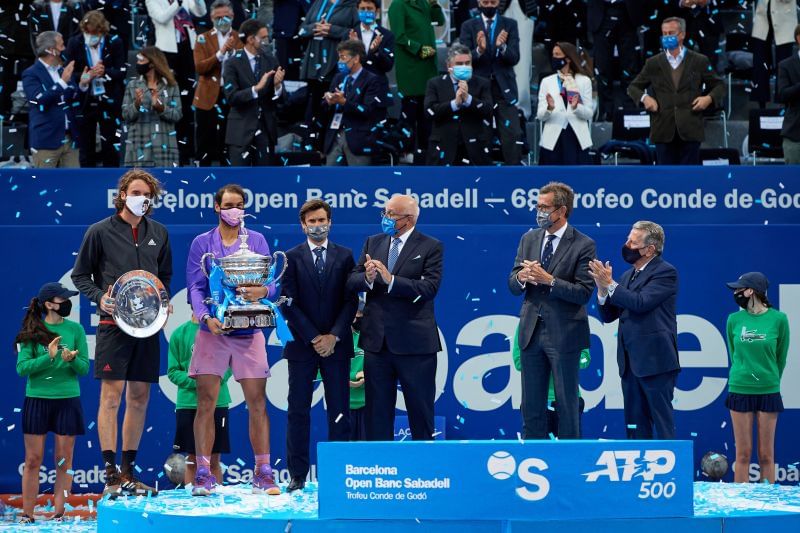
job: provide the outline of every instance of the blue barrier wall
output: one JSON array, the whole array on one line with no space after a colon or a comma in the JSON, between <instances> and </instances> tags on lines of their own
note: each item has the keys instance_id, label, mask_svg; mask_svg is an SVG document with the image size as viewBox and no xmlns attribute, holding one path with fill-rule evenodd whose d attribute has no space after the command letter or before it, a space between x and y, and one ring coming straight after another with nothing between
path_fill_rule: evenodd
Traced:
<instances>
[{"instance_id":1,"label":"blue barrier wall","mask_svg":"<svg viewBox=\"0 0 800 533\"><path fill-rule=\"evenodd\" d=\"M249 226L265 233L272 249L287 249L303 240L296 213L306 199L320 195L334 205L332 239L359 252L365 236L379 231L379 209L392 193L418 193L423 208L419 228L445 242L445 272L436 307L444 347L439 360L436 413L445 417L448 439L515 439L519 428L520 376L511 365L509 338L513 338L521 300L508 293L506 282L520 236L535 223L532 211L539 187L553 179L569 182L579 194L570 222L596 240L599 258L612 261L618 276L625 268L619 252L633 221L646 218L661 223L667 232L665 257L679 269L678 323L682 370L676 393L677 438L694 440L695 465L708 449L725 453L732 461L734 450L731 426L724 402L728 363L724 334L726 316L736 308L725 284L747 270L761 270L770 278L769 299L789 316L793 336L782 392L787 409L779 419L776 449L779 480L798 482L800 410L800 280L796 242L800 216L800 178L793 167L685 168L564 168L354 169L177 169L156 171L168 191L153 216L169 228L174 255L173 301L176 311L162 335L162 380L154 389L139 458L144 480L153 481L172 448L175 388L166 380L166 348L171 331L190 316L186 301L184 266L192 237L217 223L212 207L214 190L228 182L239 182L253 193L246 211L256 216ZM60 280L70 286L69 275L85 229L90 224L113 213L111 201L121 170L30 171L1 171L0 239L5 251L0 274L6 285L0 338L5 344L0 370L6 378L0 408L0 492L19 492L23 451L20 416L25 382L15 375L12 342L28 302L43 281ZM580 376L587 409L582 423L586 438L623 438L625 431L615 355L616 325L603 325L591 307L592 363ZM76 490L97 490L99 454L95 422L99 385L89 376L81 382L87 424L93 427L76 443ZM268 385L274 462L284 479L287 371L274 335L270 339L269 357L273 376ZM231 424L233 453L223 459L230 466L227 481L248 480L252 474L244 405L240 389L233 387ZM75 298L72 319L80 320L88 334L92 353L96 319L89 301ZM314 439L325 435L322 390L315 391L312 422ZM54 479L52 458L47 460L42 480ZM52 457L51 441L45 458Z\"/></svg>"}]
</instances>

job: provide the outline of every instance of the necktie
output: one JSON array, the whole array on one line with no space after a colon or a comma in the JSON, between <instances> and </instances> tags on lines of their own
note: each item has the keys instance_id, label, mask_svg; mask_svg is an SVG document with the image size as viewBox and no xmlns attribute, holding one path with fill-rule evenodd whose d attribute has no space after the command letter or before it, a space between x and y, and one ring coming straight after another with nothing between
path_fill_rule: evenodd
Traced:
<instances>
[{"instance_id":1,"label":"necktie","mask_svg":"<svg viewBox=\"0 0 800 533\"><path fill-rule=\"evenodd\" d=\"M389 252L388 261L388 269L391 273L399 256L401 239L397 237L392 240L392 245Z\"/></svg>"},{"instance_id":2,"label":"necktie","mask_svg":"<svg viewBox=\"0 0 800 533\"><path fill-rule=\"evenodd\" d=\"M555 237L555 234L551 234L547 236L547 241L544 248L542 255L541 264L543 269L547 270L548 267L552 259L554 251L553 248L553 241Z\"/></svg>"},{"instance_id":3,"label":"necktie","mask_svg":"<svg viewBox=\"0 0 800 533\"><path fill-rule=\"evenodd\" d=\"M324 247L317 247L313 250L316 257L314 263L317 274L320 279L324 276L325 262L323 257Z\"/></svg>"},{"instance_id":4,"label":"necktie","mask_svg":"<svg viewBox=\"0 0 800 533\"><path fill-rule=\"evenodd\" d=\"M261 73L261 59L259 55L258 55L254 57L254 64L253 71L257 82L260 81Z\"/></svg>"},{"instance_id":5,"label":"necktie","mask_svg":"<svg viewBox=\"0 0 800 533\"><path fill-rule=\"evenodd\" d=\"M634 270L633 274L631 275L628 285L629 287L640 273L640 270Z\"/></svg>"}]
</instances>

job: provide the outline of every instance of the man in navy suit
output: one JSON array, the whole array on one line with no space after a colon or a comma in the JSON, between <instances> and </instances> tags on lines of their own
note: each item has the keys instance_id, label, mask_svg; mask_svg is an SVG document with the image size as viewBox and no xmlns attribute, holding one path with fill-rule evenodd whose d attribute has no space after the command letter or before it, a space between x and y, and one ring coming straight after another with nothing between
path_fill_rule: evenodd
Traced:
<instances>
[{"instance_id":1,"label":"man in navy suit","mask_svg":"<svg viewBox=\"0 0 800 533\"><path fill-rule=\"evenodd\" d=\"M44 31L36 37L36 55L38 60L23 72L22 78L24 91L29 104L29 143L32 153L33 166L37 168L73 168L79 166L78 149L78 130L74 115L73 104L79 100L79 88L72 80L74 61L70 61L64 68L63 53L65 49L63 38L57 31ZM88 90L88 84L81 86L80 90Z\"/></svg>"},{"instance_id":2,"label":"man in navy suit","mask_svg":"<svg viewBox=\"0 0 800 533\"><path fill-rule=\"evenodd\" d=\"M394 423L398 380L402 388L413 440L432 440L434 431L435 378L438 353L441 347L434 311L434 301L441 282L443 258L443 246L441 242L420 232L416 227L420 208L413 196L395 195L386 203L382 217L382 233L367 238L356 267L350 275L348 286L354 292L367 291L359 345L365 352L364 368L367 417L366 430L368 440L392 441L394 437Z\"/></svg>"},{"instance_id":3,"label":"man in navy suit","mask_svg":"<svg viewBox=\"0 0 800 533\"><path fill-rule=\"evenodd\" d=\"M391 31L376 23L380 13L379 8L379 0L360 0L358 4L358 12L360 23L355 30L351 30L349 38L363 42L367 53L366 59L363 64L364 68L380 78L382 91L380 98L386 109L392 105L392 95L389 90L388 74L394 66L395 36Z\"/></svg>"},{"instance_id":4,"label":"man in navy suit","mask_svg":"<svg viewBox=\"0 0 800 533\"><path fill-rule=\"evenodd\" d=\"M326 114L328 123L324 145L327 165L368 166L371 162L376 125L385 113L385 104L381 100L382 85L380 79L362 66L366 55L365 47L361 41L349 40L340 43L337 47L339 72L334 76L329 91L324 94L323 110Z\"/></svg>"},{"instance_id":5,"label":"man in navy suit","mask_svg":"<svg viewBox=\"0 0 800 533\"><path fill-rule=\"evenodd\" d=\"M494 104L494 117L504 159L505 165L519 165L521 156L521 131L519 114L516 107L518 100L518 91L514 68L520 58L518 22L498 13L499 0L479 0L478 5L481 16L465 21L461 27L460 42L472 52L472 65L474 73L490 81L492 98Z\"/></svg>"},{"instance_id":6,"label":"man in navy suit","mask_svg":"<svg viewBox=\"0 0 800 533\"><path fill-rule=\"evenodd\" d=\"M282 356L287 360L289 375L287 449L288 466L291 476L288 491L303 489L309 469L310 413L314 384L319 369L324 387L328 422L328 439L334 441L348 441L350 434L349 411L349 387L350 359L354 356L353 339L351 327L358 305L357 295L347 289L348 277L355 264L351 250L328 240L331 224L331 208L326 202L317 199L306 202L300 209L300 223L308 239L287 252L288 266L282 281L282 294L292 299L284 312L294 339L285 346Z\"/></svg>"},{"instance_id":7,"label":"man in navy suit","mask_svg":"<svg viewBox=\"0 0 800 533\"><path fill-rule=\"evenodd\" d=\"M623 259L634 267L625 272L618 283L613 279L611 266L596 259L590 262L590 273L597 283L600 315L606 324L619 319L617 359L622 382L625 420L629 439L652 439L655 433L659 439L675 439L675 430L672 402L677 375L680 370L677 345L676 301L678 289L678 276L675 267L663 259L664 231L660 225L647 221L635 222L622 251Z\"/></svg>"}]
</instances>

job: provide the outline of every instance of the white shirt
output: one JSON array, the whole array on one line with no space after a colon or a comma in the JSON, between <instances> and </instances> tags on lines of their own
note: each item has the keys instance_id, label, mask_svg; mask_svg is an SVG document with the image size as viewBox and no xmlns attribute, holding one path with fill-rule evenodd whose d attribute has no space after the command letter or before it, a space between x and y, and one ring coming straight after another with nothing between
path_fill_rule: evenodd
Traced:
<instances>
[{"instance_id":1,"label":"white shirt","mask_svg":"<svg viewBox=\"0 0 800 533\"><path fill-rule=\"evenodd\" d=\"M62 2L57 2L49 1L50 8L53 24L54 31L58 31L58 26L60 19L62 6Z\"/></svg>"},{"instance_id":2,"label":"white shirt","mask_svg":"<svg viewBox=\"0 0 800 533\"><path fill-rule=\"evenodd\" d=\"M612 290L609 286L608 294L604 296L600 295L598 290L598 302L600 305L604 305L608 297L613 296L614 291L616 288L616 284ZM642 267L636 270L632 276L640 274L646 267L656 256L651 257Z\"/></svg>"},{"instance_id":3,"label":"white shirt","mask_svg":"<svg viewBox=\"0 0 800 533\"><path fill-rule=\"evenodd\" d=\"M398 248L398 259L400 255L405 244L415 228L413 225L407 232L402 235L398 237L392 236L389 242L389 249L391 252L391 249L394 244L395 239L399 238L400 240ZM391 292L393 285L395 277L393 274L387 289L387 292ZM367 283L368 287L371 289L373 288L373 284ZM384 266L386 266L388 270L388 264Z\"/></svg>"},{"instance_id":4,"label":"white shirt","mask_svg":"<svg viewBox=\"0 0 800 533\"><path fill-rule=\"evenodd\" d=\"M369 52L371 43L374 37L375 32L373 27L369 27L362 23L361 26L361 31L362 39L361 39L365 46L367 52Z\"/></svg>"},{"instance_id":5,"label":"white shirt","mask_svg":"<svg viewBox=\"0 0 800 533\"><path fill-rule=\"evenodd\" d=\"M666 56L671 67L674 70L678 68L682 62L686 54L686 50L684 47L680 47L680 51L677 56L673 56L670 51L666 51Z\"/></svg>"},{"instance_id":6,"label":"white shirt","mask_svg":"<svg viewBox=\"0 0 800 533\"><path fill-rule=\"evenodd\" d=\"M322 258L324 263L326 261L328 248L328 239L321 243L317 243L311 240L312 239L307 239L307 243L311 251L312 255L312 259L316 260L316 254L314 250L318 247L323 247Z\"/></svg>"}]
</instances>

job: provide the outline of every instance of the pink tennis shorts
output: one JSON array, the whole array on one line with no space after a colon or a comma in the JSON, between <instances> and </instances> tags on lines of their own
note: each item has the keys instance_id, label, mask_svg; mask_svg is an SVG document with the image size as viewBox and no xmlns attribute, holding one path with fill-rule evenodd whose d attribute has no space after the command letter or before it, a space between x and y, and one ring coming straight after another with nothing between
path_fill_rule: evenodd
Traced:
<instances>
[{"instance_id":1,"label":"pink tennis shorts","mask_svg":"<svg viewBox=\"0 0 800 533\"><path fill-rule=\"evenodd\" d=\"M222 378L230 367L235 380L270 377L264 334L260 330L252 335L235 336L221 335L217 336L201 329L197 331L189 369L189 376L194 378L199 375L216 375Z\"/></svg>"}]
</instances>

